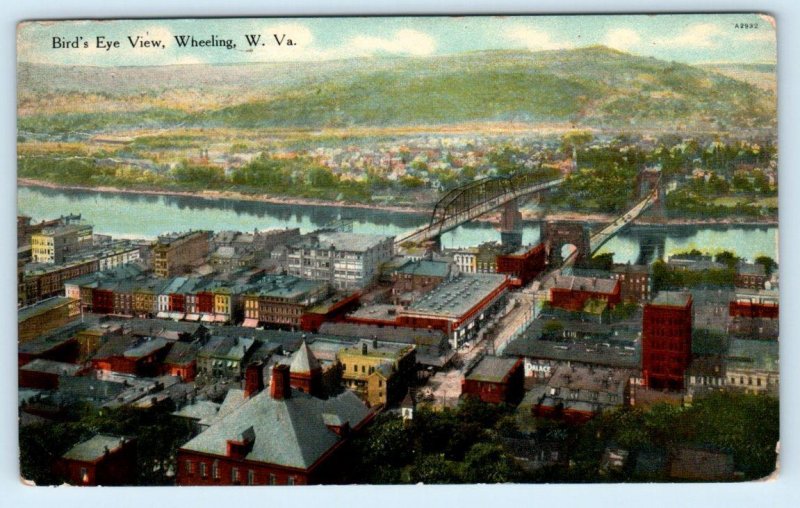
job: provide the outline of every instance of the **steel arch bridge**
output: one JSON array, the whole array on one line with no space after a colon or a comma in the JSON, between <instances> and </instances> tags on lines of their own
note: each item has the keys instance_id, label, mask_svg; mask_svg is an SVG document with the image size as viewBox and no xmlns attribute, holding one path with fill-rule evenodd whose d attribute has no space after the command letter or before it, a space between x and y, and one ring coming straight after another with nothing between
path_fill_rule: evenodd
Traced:
<instances>
[{"instance_id":1,"label":"steel arch bridge","mask_svg":"<svg viewBox=\"0 0 800 508\"><path fill-rule=\"evenodd\" d=\"M507 203L518 198L546 190L557 186L564 182L564 177L544 181L529 172L509 177L491 177L482 179L449 191L436 203L429 223L402 237L396 239L395 244L399 246L408 242L419 243L437 238L442 234L455 228Z\"/></svg>"}]
</instances>

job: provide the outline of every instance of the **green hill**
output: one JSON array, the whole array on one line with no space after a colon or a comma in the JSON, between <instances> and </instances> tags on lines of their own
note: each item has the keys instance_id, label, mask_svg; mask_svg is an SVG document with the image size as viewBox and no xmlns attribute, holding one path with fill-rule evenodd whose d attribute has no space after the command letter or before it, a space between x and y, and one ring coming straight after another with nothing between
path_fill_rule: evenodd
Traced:
<instances>
[{"instance_id":1,"label":"green hill","mask_svg":"<svg viewBox=\"0 0 800 508\"><path fill-rule=\"evenodd\" d=\"M121 114L93 111L48 113L46 104L34 114L23 115L19 123L21 131L44 132L100 131L106 129L147 126L312 127L379 126L495 121L539 122L570 122L594 127L665 129L717 129L774 128L776 106L775 93L706 69L628 54L598 46L578 49L536 52L496 51L424 58L359 59L317 63L181 66L178 73L175 66L111 68L19 65L19 102L33 103L54 94L94 94L110 100L124 100L132 109ZM199 110L185 111L151 103L162 94L185 92L211 94L217 102Z\"/></svg>"}]
</instances>

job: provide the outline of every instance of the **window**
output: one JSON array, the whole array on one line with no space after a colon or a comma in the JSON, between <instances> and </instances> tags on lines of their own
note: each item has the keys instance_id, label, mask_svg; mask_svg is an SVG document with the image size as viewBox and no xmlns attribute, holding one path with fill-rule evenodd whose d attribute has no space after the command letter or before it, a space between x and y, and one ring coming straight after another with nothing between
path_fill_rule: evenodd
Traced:
<instances>
[{"instance_id":1,"label":"window","mask_svg":"<svg viewBox=\"0 0 800 508\"><path fill-rule=\"evenodd\" d=\"M356 372L358 371L358 367L357 365L353 365L353 371Z\"/></svg>"},{"instance_id":2,"label":"window","mask_svg":"<svg viewBox=\"0 0 800 508\"><path fill-rule=\"evenodd\" d=\"M240 479L239 476L239 470L236 466L231 469L231 481L234 483L238 483Z\"/></svg>"},{"instance_id":3,"label":"window","mask_svg":"<svg viewBox=\"0 0 800 508\"><path fill-rule=\"evenodd\" d=\"M206 478L207 476L207 467L206 463L202 463L202 462L199 464L199 468L200 474L202 478Z\"/></svg>"},{"instance_id":4,"label":"window","mask_svg":"<svg viewBox=\"0 0 800 508\"><path fill-rule=\"evenodd\" d=\"M255 483L255 474L253 470L248 470L247 480L247 484L250 485L254 485Z\"/></svg>"},{"instance_id":5,"label":"window","mask_svg":"<svg viewBox=\"0 0 800 508\"><path fill-rule=\"evenodd\" d=\"M187 474L193 474L193 464L191 460L186 460L185 463L185 470Z\"/></svg>"},{"instance_id":6,"label":"window","mask_svg":"<svg viewBox=\"0 0 800 508\"><path fill-rule=\"evenodd\" d=\"M88 475L87 468L81 466L80 471L80 477L82 482L87 483L88 483L89 480Z\"/></svg>"},{"instance_id":7,"label":"window","mask_svg":"<svg viewBox=\"0 0 800 508\"><path fill-rule=\"evenodd\" d=\"M287 484L290 485L295 485L295 477L293 476L289 476L287 479Z\"/></svg>"},{"instance_id":8,"label":"window","mask_svg":"<svg viewBox=\"0 0 800 508\"><path fill-rule=\"evenodd\" d=\"M276 485L277 483L277 479L275 474L274 473L270 473L269 476L269 484L272 485Z\"/></svg>"},{"instance_id":9,"label":"window","mask_svg":"<svg viewBox=\"0 0 800 508\"><path fill-rule=\"evenodd\" d=\"M219 471L219 467L218 460L215 460L212 464L212 477L217 480L220 479Z\"/></svg>"}]
</instances>

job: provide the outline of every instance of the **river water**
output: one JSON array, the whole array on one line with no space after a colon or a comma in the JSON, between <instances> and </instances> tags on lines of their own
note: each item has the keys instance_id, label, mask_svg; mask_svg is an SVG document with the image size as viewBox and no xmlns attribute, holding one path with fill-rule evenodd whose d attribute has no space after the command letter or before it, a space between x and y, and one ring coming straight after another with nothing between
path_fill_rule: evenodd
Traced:
<instances>
[{"instance_id":1,"label":"river water","mask_svg":"<svg viewBox=\"0 0 800 508\"><path fill-rule=\"evenodd\" d=\"M355 208L308 205L293 205L231 200L210 200L192 197L106 193L78 190L64 190L22 185L18 190L18 212L37 221L79 212L87 222L94 225L95 232L126 238L154 238L161 233L197 229L249 231L255 229L298 227L305 233L343 219L352 221L354 233L397 235L417 228L428 220L427 214L413 214ZM656 254L670 254L695 248L705 251L729 250L752 261L758 255L767 255L777 260L777 227L712 227L634 228L622 232L607 243L599 252L613 252L615 262L651 261ZM474 222L462 226L442 236L441 243L443 248L457 248L475 246L485 241L500 240L500 235L493 225L485 222ZM540 236L539 223L526 222L523 231L523 243L530 244L538 242ZM646 255L641 257L643 248Z\"/></svg>"}]
</instances>

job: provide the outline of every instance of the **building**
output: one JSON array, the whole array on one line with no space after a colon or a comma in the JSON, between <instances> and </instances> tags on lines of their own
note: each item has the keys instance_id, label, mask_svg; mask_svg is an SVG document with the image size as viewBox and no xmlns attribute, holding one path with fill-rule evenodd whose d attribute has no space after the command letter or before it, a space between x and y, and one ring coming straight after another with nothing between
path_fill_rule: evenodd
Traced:
<instances>
[{"instance_id":1,"label":"building","mask_svg":"<svg viewBox=\"0 0 800 508\"><path fill-rule=\"evenodd\" d=\"M620 294L622 301L628 302L639 303L649 301L651 294L651 288L652 284L650 267L646 265L617 264L612 269L612 273L614 278L620 281Z\"/></svg>"},{"instance_id":2,"label":"building","mask_svg":"<svg viewBox=\"0 0 800 508\"><path fill-rule=\"evenodd\" d=\"M684 377L692 357L692 297L690 293L670 292L660 292L652 302L645 305L643 317L642 342L642 368L645 386L656 389L682 390L684 386Z\"/></svg>"},{"instance_id":3,"label":"building","mask_svg":"<svg viewBox=\"0 0 800 508\"><path fill-rule=\"evenodd\" d=\"M521 248L512 253L497 255L497 273L507 274L515 280L518 285L527 285L545 269L547 259L546 254L546 246L543 242L533 247Z\"/></svg>"},{"instance_id":4,"label":"building","mask_svg":"<svg viewBox=\"0 0 800 508\"><path fill-rule=\"evenodd\" d=\"M31 234L32 260L36 263L56 264L65 262L68 256L73 255L89 248L93 245L92 234L93 226L84 224L67 224L44 228L40 232Z\"/></svg>"},{"instance_id":5,"label":"building","mask_svg":"<svg viewBox=\"0 0 800 508\"><path fill-rule=\"evenodd\" d=\"M57 465L57 470L67 483L78 486L110 486L131 485L135 484L136 476L136 441L130 438L97 434L88 440L77 444L64 454Z\"/></svg>"},{"instance_id":6,"label":"building","mask_svg":"<svg viewBox=\"0 0 800 508\"><path fill-rule=\"evenodd\" d=\"M553 287L550 288L550 304L555 307L571 311L582 311L592 301L605 302L610 309L621 302L621 284L619 280L591 277L557 276Z\"/></svg>"},{"instance_id":7,"label":"building","mask_svg":"<svg viewBox=\"0 0 800 508\"><path fill-rule=\"evenodd\" d=\"M214 335L206 342L197 354L197 377L205 381L212 379L218 379L241 380L244 373L245 368L258 344L253 337L234 337Z\"/></svg>"},{"instance_id":8,"label":"building","mask_svg":"<svg viewBox=\"0 0 800 508\"><path fill-rule=\"evenodd\" d=\"M777 396L779 392L779 358L778 343L774 341L732 339L725 360L726 390L742 392L752 394Z\"/></svg>"},{"instance_id":9,"label":"building","mask_svg":"<svg viewBox=\"0 0 800 508\"><path fill-rule=\"evenodd\" d=\"M389 236L357 234L344 232L317 232L303 237L300 241L287 246L287 270L289 274L308 279L327 281L337 290L348 290L364 288L373 283L379 275L381 265L392 259L394 246L394 237Z\"/></svg>"},{"instance_id":10,"label":"building","mask_svg":"<svg viewBox=\"0 0 800 508\"><path fill-rule=\"evenodd\" d=\"M244 307L244 326L269 325L300 329L302 317L308 310L324 300L330 294L330 288L327 282L316 280L308 280L288 275L267 275L244 294L242 298Z\"/></svg>"},{"instance_id":11,"label":"building","mask_svg":"<svg viewBox=\"0 0 800 508\"><path fill-rule=\"evenodd\" d=\"M488 403L498 404L502 403L517 404L522 398L524 390L524 375L523 360L519 358L504 358L493 356L485 356L466 372L462 385L462 396L474 397Z\"/></svg>"},{"instance_id":12,"label":"building","mask_svg":"<svg viewBox=\"0 0 800 508\"><path fill-rule=\"evenodd\" d=\"M29 305L45 298L64 295L65 288L64 283L71 279L97 271L100 263L95 258L58 265L30 264L24 267L22 277L18 287L18 301L20 305Z\"/></svg>"},{"instance_id":13,"label":"building","mask_svg":"<svg viewBox=\"0 0 800 508\"><path fill-rule=\"evenodd\" d=\"M355 346L341 349L337 354L337 359L342 369L342 383L367 401L370 406L384 405L398 402L406 392L416 370L416 356L415 346L381 343L376 340L370 341L362 340ZM378 376L371 377L377 370L381 370Z\"/></svg>"},{"instance_id":14,"label":"building","mask_svg":"<svg viewBox=\"0 0 800 508\"><path fill-rule=\"evenodd\" d=\"M454 262L461 273L478 273L478 248L469 248L454 252L453 255Z\"/></svg>"},{"instance_id":15,"label":"building","mask_svg":"<svg viewBox=\"0 0 800 508\"><path fill-rule=\"evenodd\" d=\"M756 290L764 288L766 283L769 279L766 272L764 265L760 264L742 263L738 263L734 283L736 287L747 288Z\"/></svg>"},{"instance_id":16,"label":"building","mask_svg":"<svg viewBox=\"0 0 800 508\"><path fill-rule=\"evenodd\" d=\"M582 423L605 411L629 404L631 370L589 366L562 365L557 368L545 386L536 386L536 401L533 407L533 416L563 419L570 422Z\"/></svg>"},{"instance_id":17,"label":"building","mask_svg":"<svg viewBox=\"0 0 800 508\"><path fill-rule=\"evenodd\" d=\"M394 303L408 305L414 299L430 291L445 280L450 274L450 264L443 261L419 260L402 265L392 273L392 299Z\"/></svg>"},{"instance_id":18,"label":"building","mask_svg":"<svg viewBox=\"0 0 800 508\"><path fill-rule=\"evenodd\" d=\"M249 377L256 384L246 386L240 404L226 415L221 416L206 430L182 446L177 453L177 485L304 485L325 483L337 466L340 451L354 433L358 433L375 415L352 392L346 391L335 397L323 400L290 387L290 368L285 365L276 365L272 371L269 390L260 390L257 380L261 378L260 373Z\"/></svg>"},{"instance_id":19,"label":"building","mask_svg":"<svg viewBox=\"0 0 800 508\"><path fill-rule=\"evenodd\" d=\"M406 327L438 329L447 333L452 347L457 348L465 342L477 336L482 327L496 311L504 305L510 285L507 275L486 273L466 274L461 273L441 284L423 297L398 313L395 324Z\"/></svg>"},{"instance_id":20,"label":"building","mask_svg":"<svg viewBox=\"0 0 800 508\"><path fill-rule=\"evenodd\" d=\"M186 233L178 233L159 236L158 240L153 247L153 262L154 272L157 277L165 278L183 274L191 267L204 261L209 252L209 243L210 231L191 231Z\"/></svg>"},{"instance_id":21,"label":"building","mask_svg":"<svg viewBox=\"0 0 800 508\"><path fill-rule=\"evenodd\" d=\"M63 326L76 318L80 315L80 306L78 300L66 297L53 297L30 306L19 309L18 314L18 343L24 343L40 336L45 333Z\"/></svg>"},{"instance_id":22,"label":"building","mask_svg":"<svg viewBox=\"0 0 800 508\"><path fill-rule=\"evenodd\" d=\"M42 390L57 390L60 376L73 376L78 374L82 367L76 364L60 362L43 359L36 359L19 368L19 379L18 384L20 388L30 388Z\"/></svg>"}]
</instances>

